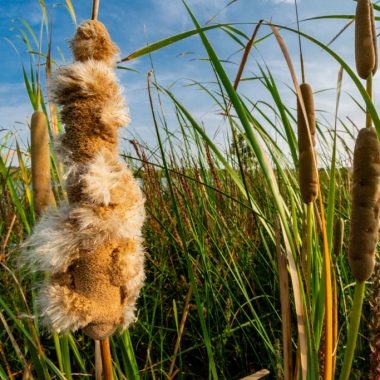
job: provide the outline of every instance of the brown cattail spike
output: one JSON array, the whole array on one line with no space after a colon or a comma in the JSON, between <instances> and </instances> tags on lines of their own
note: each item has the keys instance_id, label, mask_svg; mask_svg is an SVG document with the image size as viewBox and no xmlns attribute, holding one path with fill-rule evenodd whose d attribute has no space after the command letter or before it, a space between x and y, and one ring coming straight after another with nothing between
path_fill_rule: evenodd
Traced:
<instances>
[{"instance_id":1,"label":"brown cattail spike","mask_svg":"<svg viewBox=\"0 0 380 380\"><path fill-rule=\"evenodd\" d=\"M299 99L297 102L298 132L299 162L299 176L300 188L303 201L307 204L315 200L318 193L318 176L316 164L315 145L315 135L316 131L315 124L315 119L313 95L311 85L304 83L300 85L300 89L307 116L307 121L306 123ZM310 130L308 133L308 126Z\"/></svg>"},{"instance_id":2,"label":"brown cattail spike","mask_svg":"<svg viewBox=\"0 0 380 380\"><path fill-rule=\"evenodd\" d=\"M380 200L380 147L375 129L373 127L360 130L355 146L353 166L353 181L350 244L348 254L348 258L352 273L358 282L366 281L372 274L375 262L375 250L378 239Z\"/></svg>"},{"instance_id":3,"label":"brown cattail spike","mask_svg":"<svg viewBox=\"0 0 380 380\"><path fill-rule=\"evenodd\" d=\"M370 0L358 0L357 4L355 22L355 50L356 66L358 74L362 79L367 79L371 73L375 75L377 68L377 47L376 32L373 8L372 4Z\"/></svg>"},{"instance_id":4,"label":"brown cattail spike","mask_svg":"<svg viewBox=\"0 0 380 380\"><path fill-rule=\"evenodd\" d=\"M50 160L49 139L47 122L45 114L39 111L33 113L31 121L31 152L32 174L33 197L36 214L39 216L46 210L50 202L51 189L50 176Z\"/></svg>"}]
</instances>

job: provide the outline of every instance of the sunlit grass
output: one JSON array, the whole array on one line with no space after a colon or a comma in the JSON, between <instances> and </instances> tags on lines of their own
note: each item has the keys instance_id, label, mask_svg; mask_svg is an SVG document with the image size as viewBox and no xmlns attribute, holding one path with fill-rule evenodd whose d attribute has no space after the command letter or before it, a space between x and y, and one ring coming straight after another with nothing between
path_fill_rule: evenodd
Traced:
<instances>
[{"instance_id":1,"label":"sunlit grass","mask_svg":"<svg viewBox=\"0 0 380 380\"><path fill-rule=\"evenodd\" d=\"M194 35L201 39L214 75L208 83L199 83L195 77L188 91L201 90L218 109L229 129L228 149L221 149L191 110L176 94L175 89L162 87L150 72L147 78L152 121L159 147L148 146L142 141L129 141L132 154L122 154L140 178L147 202L148 219L144 231L147 250L146 283L139 301L139 316L137 324L122 335L116 334L110 339L115 379L215 378L237 379L264 368L271 372L270 378L282 378L284 369L283 347L290 349L287 377L294 370L305 379L316 379L324 372L326 345L325 304L328 298L338 317L332 339L336 339L336 374L340 372L353 293L353 281L345 258L346 244L336 244L336 220L348 222L350 211L350 170L340 166L337 157L338 126L349 131L338 115L343 72L351 78L366 105L380 135L380 121L377 112L361 81L339 54L317 39L290 27L261 25L263 38L255 39L256 44L269 43L268 35L281 29L300 36L321 48L343 68L337 76L336 123L330 135L322 134L318 124L316 138L332 149L319 160L324 163L319 172L320 197L314 205L307 208L303 205L298 185L298 161L295 102L289 104L281 96L269 62L267 67L260 66L257 80L273 103L253 102L238 91L207 36L209 29L220 29L225 38L233 38L244 50L250 39L239 29L239 25L213 25L202 27L185 3L185 8L194 24L194 29L147 46L128 55L124 64ZM36 218L31 194L30 147L21 147L11 137L2 147L0 156L1 212L0 226L1 236L0 324L5 328L0 330L0 379L17 378L29 372L37 379L85 378L95 372L95 349L93 341L80 332L61 337L41 331L34 304L35 290L38 278L30 278L19 272L17 264L17 245L31 232ZM46 90L39 93L36 81L38 70L31 45L40 43L25 21L25 44L31 52L30 68L21 71L32 108L36 110L39 99L43 111L48 117L51 142L62 126L55 121L55 106L46 97ZM362 325L356 353L355 374L368 374L368 328ZM57 204L65 197L61 187L60 169L52 150L51 165L54 199ZM283 335L282 316L289 301L291 330ZM166 112L175 113L178 129L175 135L167 127ZM280 288L285 275L290 277L288 293ZM326 267L332 270L332 279L325 280ZM307 248L309 252L309 271L304 259ZM71 2L67 2L73 21L75 15ZM285 41L278 49L279 57L286 47ZM299 92L296 81L288 84ZM297 78L288 62L293 81ZM50 59L50 51L41 57ZM317 123L325 121L317 114ZM272 138L275 130L280 140ZM347 145L345 155L352 154ZM347 241L347 230L343 242Z\"/></svg>"}]
</instances>

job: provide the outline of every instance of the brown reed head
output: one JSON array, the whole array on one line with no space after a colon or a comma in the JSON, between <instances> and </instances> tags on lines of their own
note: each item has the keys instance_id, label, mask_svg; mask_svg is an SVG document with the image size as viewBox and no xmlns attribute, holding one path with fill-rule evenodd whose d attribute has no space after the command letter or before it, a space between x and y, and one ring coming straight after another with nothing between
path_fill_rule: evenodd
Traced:
<instances>
[{"instance_id":1,"label":"brown reed head","mask_svg":"<svg viewBox=\"0 0 380 380\"><path fill-rule=\"evenodd\" d=\"M378 239L380 200L380 147L375 129L373 127L361 129L357 138L354 152L352 202L351 220L350 243L348 253L348 258L353 276L360 282L368 280L373 271L375 260L375 251Z\"/></svg>"},{"instance_id":2,"label":"brown reed head","mask_svg":"<svg viewBox=\"0 0 380 380\"><path fill-rule=\"evenodd\" d=\"M318 193L318 174L316 165L315 144L315 135L316 131L315 124L315 115L312 87L306 83L302 83L300 87L307 118L307 122L304 116L299 99L297 101L298 136L299 158L299 180L301 193L303 201L307 204L314 201Z\"/></svg>"},{"instance_id":3,"label":"brown reed head","mask_svg":"<svg viewBox=\"0 0 380 380\"><path fill-rule=\"evenodd\" d=\"M356 66L358 74L362 79L367 79L371 73L375 74L377 67L377 63L378 59L377 54L377 44L375 22L373 8L372 4L370 0L358 0L357 4L355 22L355 52Z\"/></svg>"},{"instance_id":4,"label":"brown reed head","mask_svg":"<svg viewBox=\"0 0 380 380\"><path fill-rule=\"evenodd\" d=\"M31 160L33 196L35 211L38 217L46 210L50 202L51 192L50 167L50 154L49 143L48 126L45 114L40 111L35 111L32 116L31 121Z\"/></svg>"}]
</instances>

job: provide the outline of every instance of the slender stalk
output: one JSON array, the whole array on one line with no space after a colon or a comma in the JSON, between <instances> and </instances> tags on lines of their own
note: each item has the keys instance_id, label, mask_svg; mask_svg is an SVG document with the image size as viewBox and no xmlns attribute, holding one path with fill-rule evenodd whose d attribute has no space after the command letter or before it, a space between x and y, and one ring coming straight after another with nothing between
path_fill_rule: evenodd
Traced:
<instances>
[{"instance_id":1,"label":"slender stalk","mask_svg":"<svg viewBox=\"0 0 380 380\"><path fill-rule=\"evenodd\" d=\"M61 345L62 353L63 365L65 376L67 380L72 380L71 364L69 346L68 341L68 337L64 335L61 339Z\"/></svg>"},{"instance_id":2,"label":"slender stalk","mask_svg":"<svg viewBox=\"0 0 380 380\"><path fill-rule=\"evenodd\" d=\"M185 325L187 318L190 306L190 303L193 292L192 291L192 287L189 287L189 289L185 300L185 304L183 314L182 316L177 339L174 350L173 357L172 361L171 362L168 377L170 379L174 378L174 369L177 356L180 346L181 340L184 330Z\"/></svg>"},{"instance_id":3,"label":"slender stalk","mask_svg":"<svg viewBox=\"0 0 380 380\"><path fill-rule=\"evenodd\" d=\"M338 312L338 298L337 287L336 274L334 266L332 268L333 296L333 355L332 372L334 378L336 367L337 354L338 340L338 323L339 319Z\"/></svg>"},{"instance_id":4,"label":"slender stalk","mask_svg":"<svg viewBox=\"0 0 380 380\"><path fill-rule=\"evenodd\" d=\"M54 333L53 336L54 343L57 357L59 367L62 373L63 372L64 372L61 347L59 337L60 336L56 333Z\"/></svg>"},{"instance_id":5,"label":"slender stalk","mask_svg":"<svg viewBox=\"0 0 380 380\"><path fill-rule=\"evenodd\" d=\"M312 258L312 243L313 221L313 202L311 202L307 204L307 238L306 242L307 246L306 259L306 285L308 289L310 289L311 281Z\"/></svg>"},{"instance_id":6,"label":"slender stalk","mask_svg":"<svg viewBox=\"0 0 380 380\"><path fill-rule=\"evenodd\" d=\"M98 16L99 6L99 1L101 0L93 0L92 13L91 19L93 20L97 20Z\"/></svg>"},{"instance_id":7,"label":"slender stalk","mask_svg":"<svg viewBox=\"0 0 380 380\"><path fill-rule=\"evenodd\" d=\"M107 380L113 380L112 361L110 347L109 338L100 341L101 347L102 361L104 372L104 379Z\"/></svg>"},{"instance_id":8,"label":"slender stalk","mask_svg":"<svg viewBox=\"0 0 380 380\"><path fill-rule=\"evenodd\" d=\"M279 280L281 315L282 327L283 349L283 360L284 380L291 380L292 376L292 346L291 335L292 337L291 328L291 318L289 290L289 285L286 256L281 253L281 239L279 223L277 220L275 225L276 243L276 252L279 276Z\"/></svg>"},{"instance_id":9,"label":"slender stalk","mask_svg":"<svg viewBox=\"0 0 380 380\"><path fill-rule=\"evenodd\" d=\"M100 341L99 340L95 340L95 379L97 380L101 380L102 378L103 367L102 366L102 357L101 352Z\"/></svg>"},{"instance_id":10,"label":"slender stalk","mask_svg":"<svg viewBox=\"0 0 380 380\"><path fill-rule=\"evenodd\" d=\"M302 50L301 37L299 33L298 35L298 39L299 49L300 59L301 73L302 83L305 83L305 76L304 63ZM295 9L296 13L297 27L298 31L300 31L299 23L298 8L297 4L297 0L295 0Z\"/></svg>"},{"instance_id":11,"label":"slender stalk","mask_svg":"<svg viewBox=\"0 0 380 380\"><path fill-rule=\"evenodd\" d=\"M372 82L373 84L372 78L373 78L372 74L370 74L367 79L366 82L366 88L369 98L372 99ZM368 105L367 107L366 114L366 127L369 128L370 128L372 124L372 120L371 115L368 109Z\"/></svg>"},{"instance_id":12,"label":"slender stalk","mask_svg":"<svg viewBox=\"0 0 380 380\"><path fill-rule=\"evenodd\" d=\"M320 204L322 228L323 236L323 253L324 275L325 306L325 363L324 380L329 380L332 378L333 358L333 330L332 293L331 270L331 260L329 251L325 217L323 202L321 193L319 187L319 200Z\"/></svg>"},{"instance_id":13,"label":"slender stalk","mask_svg":"<svg viewBox=\"0 0 380 380\"><path fill-rule=\"evenodd\" d=\"M349 323L347 342L342 369L339 380L348 380L350 376L351 368L355 350L356 343L359 327L364 296L365 288L365 281L362 282L356 281L352 310L350 318L350 325Z\"/></svg>"}]
</instances>

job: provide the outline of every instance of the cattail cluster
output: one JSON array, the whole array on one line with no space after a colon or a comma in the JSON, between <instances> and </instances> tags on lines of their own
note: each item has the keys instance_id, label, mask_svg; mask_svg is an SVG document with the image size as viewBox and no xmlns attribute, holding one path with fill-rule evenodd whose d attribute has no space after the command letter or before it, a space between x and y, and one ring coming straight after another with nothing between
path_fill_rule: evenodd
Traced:
<instances>
[{"instance_id":1,"label":"cattail cluster","mask_svg":"<svg viewBox=\"0 0 380 380\"><path fill-rule=\"evenodd\" d=\"M307 204L314 201L318 193L318 175L316 162L315 145L315 132L316 134L314 103L312 89L310 85L306 83L301 83L300 88L307 119L305 118L299 98L297 102L298 138L299 156L299 180L301 193L303 201Z\"/></svg>"},{"instance_id":2,"label":"cattail cluster","mask_svg":"<svg viewBox=\"0 0 380 380\"><path fill-rule=\"evenodd\" d=\"M36 269L48 273L47 278L39 289L38 303L44 321L53 332L64 333L81 329L94 339L105 339L119 327L126 328L135 318L135 304L144 279L144 256L141 231L145 216L143 195L129 168L118 159L118 128L129 123L129 119L122 94L114 73L114 65L118 50L112 41L104 25L97 21L91 20L80 25L71 45L75 61L69 65L58 69L50 87L52 95L59 106L61 119L65 126L65 132L58 137L55 146L58 155L65 165L66 187L68 202L61 204L58 209L50 209L37 224L30 238L24 243L23 258Z\"/></svg>"},{"instance_id":3,"label":"cattail cluster","mask_svg":"<svg viewBox=\"0 0 380 380\"><path fill-rule=\"evenodd\" d=\"M353 177L352 200L351 222L350 241L348 253L348 257L351 270L355 278L359 281L366 281L372 274L375 262L375 251L378 239L380 202L380 147L375 129L373 127L360 129L355 145L353 164Z\"/></svg>"},{"instance_id":4,"label":"cattail cluster","mask_svg":"<svg viewBox=\"0 0 380 380\"><path fill-rule=\"evenodd\" d=\"M371 74L374 75L377 69L377 60L378 62L377 53L376 28L375 27L373 7L370 0L358 0L357 4L355 22L355 52L356 66L358 74L362 79L367 79Z\"/></svg>"}]
</instances>

